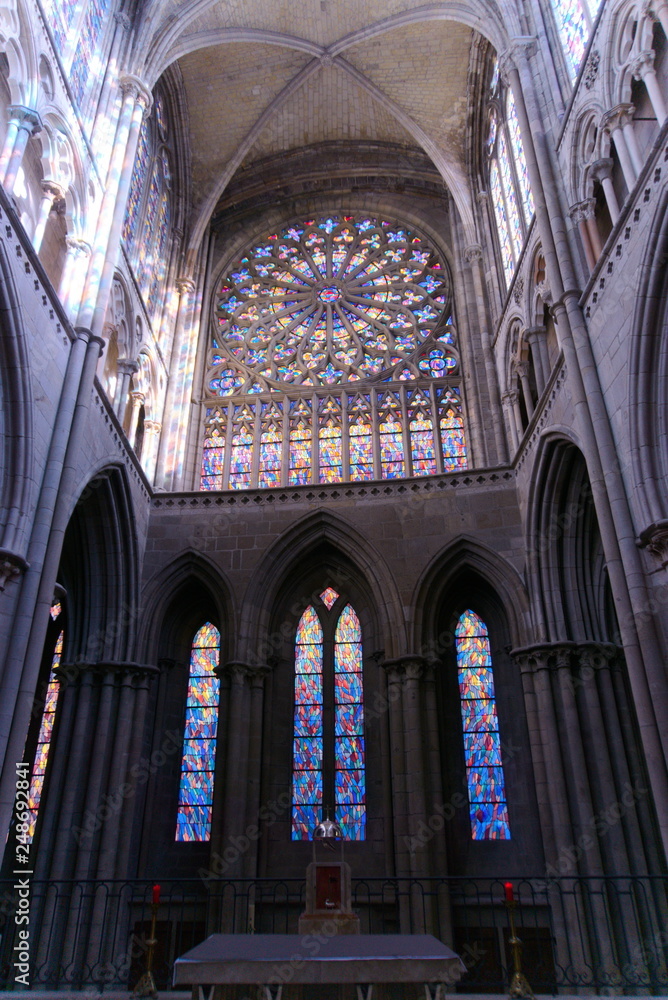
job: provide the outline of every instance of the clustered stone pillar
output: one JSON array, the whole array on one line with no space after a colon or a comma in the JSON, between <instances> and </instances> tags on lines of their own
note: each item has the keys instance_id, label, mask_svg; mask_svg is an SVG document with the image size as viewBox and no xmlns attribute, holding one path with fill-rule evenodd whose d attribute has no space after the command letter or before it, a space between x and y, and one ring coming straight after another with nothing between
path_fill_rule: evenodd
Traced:
<instances>
[{"instance_id":1,"label":"clustered stone pillar","mask_svg":"<svg viewBox=\"0 0 668 1000\"><path fill-rule=\"evenodd\" d=\"M636 80L643 81L647 90L655 114L660 127L664 123L667 114L665 102L659 86L654 65L655 54L653 50L646 50L636 56L631 65L631 72Z\"/></svg>"},{"instance_id":2,"label":"clustered stone pillar","mask_svg":"<svg viewBox=\"0 0 668 1000\"><path fill-rule=\"evenodd\" d=\"M409 654L382 663L387 676L388 688L391 776L397 875L401 878L417 879L446 874L445 860L444 811L442 807L442 786L437 739L437 710L433 668L421 655ZM416 891L399 910L402 932L450 934L450 917L447 893L422 895L415 882ZM433 732L433 739L425 743L425 732Z\"/></svg>"},{"instance_id":3,"label":"clustered stone pillar","mask_svg":"<svg viewBox=\"0 0 668 1000\"><path fill-rule=\"evenodd\" d=\"M537 391L540 399L545 389L550 375L549 360L547 346L547 335L545 325L525 329L524 337L531 350Z\"/></svg>"},{"instance_id":4,"label":"clustered stone pillar","mask_svg":"<svg viewBox=\"0 0 668 1000\"><path fill-rule=\"evenodd\" d=\"M632 104L624 103L616 106L605 113L601 121L601 128L609 133L618 155L628 190L631 191L642 168L642 163L633 128L633 116L635 109Z\"/></svg>"},{"instance_id":5,"label":"clustered stone pillar","mask_svg":"<svg viewBox=\"0 0 668 1000\"><path fill-rule=\"evenodd\" d=\"M570 209L571 217L578 227L589 270L593 270L603 248L595 217L595 200L591 198L577 204Z\"/></svg>"},{"instance_id":6,"label":"clustered stone pillar","mask_svg":"<svg viewBox=\"0 0 668 1000\"><path fill-rule=\"evenodd\" d=\"M64 199L64 192L61 186L52 181L44 180L42 184L43 195L40 204L36 226L32 242L36 253L39 253L50 214L55 203Z\"/></svg>"},{"instance_id":7,"label":"clustered stone pillar","mask_svg":"<svg viewBox=\"0 0 668 1000\"><path fill-rule=\"evenodd\" d=\"M513 650L522 677L536 772L545 774L546 788L539 790L539 803L545 843L548 847L547 876L555 876L552 906L555 919L557 950L584 970L593 964L599 974L613 974L619 948L642 955L641 941L628 940L636 921L626 919L624 898L607 898L601 879L606 875L647 877L655 861L650 819L644 815L648 805L644 775L619 721L627 706L623 685L614 690L613 673L621 674L622 653L614 644L564 641ZM661 926L666 919L665 908L650 895L640 903L648 926ZM559 893L559 886L569 886L568 877L576 879L571 885L587 891Z\"/></svg>"},{"instance_id":8,"label":"clustered stone pillar","mask_svg":"<svg viewBox=\"0 0 668 1000\"><path fill-rule=\"evenodd\" d=\"M612 179L612 173L613 161L611 157L604 157L594 162L590 168L590 175L594 180L598 180L601 184L610 216L613 226L616 224L620 214L619 206Z\"/></svg>"},{"instance_id":9,"label":"clustered stone pillar","mask_svg":"<svg viewBox=\"0 0 668 1000\"><path fill-rule=\"evenodd\" d=\"M178 489L181 468L177 465L181 444L180 438L188 421L183 419L184 409L186 402L186 386L183 376L188 355L189 339L194 301L195 283L190 276L181 276L176 282L179 298L174 334L167 395L165 405L165 414L170 414L170 421L161 437L156 472L156 484L166 490Z\"/></svg>"},{"instance_id":10,"label":"clustered stone pillar","mask_svg":"<svg viewBox=\"0 0 668 1000\"><path fill-rule=\"evenodd\" d=\"M42 127L40 116L35 110L19 105L13 105L8 108L9 119L7 132L2 152L0 156L0 181L8 192L12 193L28 142L29 138L41 131Z\"/></svg>"}]
</instances>

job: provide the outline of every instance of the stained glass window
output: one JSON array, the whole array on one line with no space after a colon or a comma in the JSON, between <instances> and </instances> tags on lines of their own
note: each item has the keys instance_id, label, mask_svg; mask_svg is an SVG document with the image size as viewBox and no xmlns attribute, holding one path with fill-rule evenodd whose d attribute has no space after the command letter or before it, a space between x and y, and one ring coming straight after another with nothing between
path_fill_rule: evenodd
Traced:
<instances>
[{"instance_id":1,"label":"stained glass window","mask_svg":"<svg viewBox=\"0 0 668 1000\"><path fill-rule=\"evenodd\" d=\"M311 605L306 609L298 624L295 646L295 704L294 715L292 840L310 840L317 825L323 818L323 807L333 803L335 821L339 824L345 840L362 840L366 837L365 756L363 718L362 638L359 620L351 605L347 603L339 615L334 609L340 594L329 586L319 595L322 606L320 613ZM333 661L326 659L323 621L330 637L329 654L331 659L331 630L334 626ZM324 747L333 747L333 760L326 760Z\"/></svg>"},{"instance_id":2,"label":"stained glass window","mask_svg":"<svg viewBox=\"0 0 668 1000\"><path fill-rule=\"evenodd\" d=\"M365 756L363 718L363 688L361 631L359 620L353 608L348 603L341 613L336 627L334 651L335 663L335 821L340 825L345 840L364 840L366 811L365 806Z\"/></svg>"},{"instance_id":3,"label":"stained glass window","mask_svg":"<svg viewBox=\"0 0 668 1000\"><path fill-rule=\"evenodd\" d=\"M196 632L191 648L188 690L187 694L183 748L175 841L180 842L206 841L210 839L219 701L219 681L214 672L219 662L220 632L208 621Z\"/></svg>"},{"instance_id":4,"label":"stained glass window","mask_svg":"<svg viewBox=\"0 0 668 1000\"><path fill-rule=\"evenodd\" d=\"M408 475L413 446L417 476L441 472L435 402L437 389L445 384L457 391L460 377L449 274L442 258L425 236L395 221L341 213L290 222L251 244L221 280L213 305L214 325L203 386L209 413L215 410L214 402L231 397L235 415L223 432L220 422L207 419L200 488L206 490L258 488L398 478ZM415 385L427 386L434 424L429 427L410 426L405 394ZM264 416L269 399L280 396L285 418L268 426ZM248 414L242 422L236 413L241 406Z\"/></svg>"},{"instance_id":5,"label":"stained glass window","mask_svg":"<svg viewBox=\"0 0 668 1000\"><path fill-rule=\"evenodd\" d=\"M140 131L130 187L130 191L123 226L123 238L128 252L132 253L135 241L140 213L141 203L150 162L151 149L149 120L145 119L142 124Z\"/></svg>"},{"instance_id":6,"label":"stained glass window","mask_svg":"<svg viewBox=\"0 0 668 1000\"><path fill-rule=\"evenodd\" d=\"M65 632L61 629L58 635L54 649L47 686L41 723L38 735L37 748L32 770L28 798L29 829L26 835L28 842L32 844L43 789L59 692L59 682L57 678L56 671L61 661ZM54 622L60 615L62 610L61 604L56 601L49 611Z\"/></svg>"},{"instance_id":7,"label":"stained glass window","mask_svg":"<svg viewBox=\"0 0 668 1000\"><path fill-rule=\"evenodd\" d=\"M311 840L316 825L321 821L323 789L322 773L323 757L323 683L322 672L323 650L323 629L314 607L308 607L303 614L297 628L295 648L295 702L294 713L292 840Z\"/></svg>"},{"instance_id":8,"label":"stained glass window","mask_svg":"<svg viewBox=\"0 0 668 1000\"><path fill-rule=\"evenodd\" d=\"M511 91L508 91L506 102L506 118L513 157L517 172L520 190L520 202L522 206L525 224L528 226L535 211L532 193L530 185L526 160L514 98Z\"/></svg>"},{"instance_id":9,"label":"stained glass window","mask_svg":"<svg viewBox=\"0 0 668 1000\"><path fill-rule=\"evenodd\" d=\"M592 16L594 16L598 7L598 3L593 3L591 13L587 8L587 0L552 0L552 6L562 46L572 80L576 78L586 47L589 36Z\"/></svg>"},{"instance_id":10,"label":"stained glass window","mask_svg":"<svg viewBox=\"0 0 668 1000\"><path fill-rule=\"evenodd\" d=\"M472 840L509 840L510 831L494 685L491 651L487 627L480 617L470 609L461 613L455 631L455 636L465 759Z\"/></svg>"},{"instance_id":11,"label":"stained glass window","mask_svg":"<svg viewBox=\"0 0 668 1000\"><path fill-rule=\"evenodd\" d=\"M85 95L88 81L90 76L94 80L100 80L103 72L102 56L99 43L102 26L109 7L109 0L90 0L73 59L69 74L69 83L76 103L80 106Z\"/></svg>"}]
</instances>

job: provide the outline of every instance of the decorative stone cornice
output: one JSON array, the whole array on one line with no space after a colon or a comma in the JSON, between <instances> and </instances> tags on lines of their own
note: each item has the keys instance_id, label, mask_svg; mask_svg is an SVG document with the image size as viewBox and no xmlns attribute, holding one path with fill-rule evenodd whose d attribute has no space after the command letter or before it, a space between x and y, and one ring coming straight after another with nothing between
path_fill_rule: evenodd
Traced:
<instances>
[{"instance_id":1,"label":"decorative stone cornice","mask_svg":"<svg viewBox=\"0 0 668 1000\"><path fill-rule=\"evenodd\" d=\"M9 550L0 548L0 591L4 590L6 585L9 580L15 580L28 570L30 564L21 556L16 553Z\"/></svg>"},{"instance_id":2,"label":"decorative stone cornice","mask_svg":"<svg viewBox=\"0 0 668 1000\"><path fill-rule=\"evenodd\" d=\"M388 681L396 683L417 680L428 674L430 665L426 658L420 654L406 654L399 657L384 661L381 665L388 674Z\"/></svg>"},{"instance_id":3,"label":"decorative stone cornice","mask_svg":"<svg viewBox=\"0 0 668 1000\"><path fill-rule=\"evenodd\" d=\"M109 661L90 662L84 661L62 662L53 672L60 685L86 680L91 681L105 678L113 682L117 679L135 681L149 680L159 675L161 669L157 666L129 661Z\"/></svg>"},{"instance_id":4,"label":"decorative stone cornice","mask_svg":"<svg viewBox=\"0 0 668 1000\"><path fill-rule=\"evenodd\" d=\"M638 547L642 548L646 548L649 553L658 560L663 568L668 567L668 519L662 519L653 523L643 530L637 540Z\"/></svg>"},{"instance_id":5,"label":"decorative stone cornice","mask_svg":"<svg viewBox=\"0 0 668 1000\"><path fill-rule=\"evenodd\" d=\"M538 644L512 650L510 654L517 663L522 673L535 673L542 670L553 672L567 670L577 676L580 670L608 667L614 664L619 658L621 651L619 647L612 643L588 641L580 642L566 640L559 642Z\"/></svg>"}]
</instances>

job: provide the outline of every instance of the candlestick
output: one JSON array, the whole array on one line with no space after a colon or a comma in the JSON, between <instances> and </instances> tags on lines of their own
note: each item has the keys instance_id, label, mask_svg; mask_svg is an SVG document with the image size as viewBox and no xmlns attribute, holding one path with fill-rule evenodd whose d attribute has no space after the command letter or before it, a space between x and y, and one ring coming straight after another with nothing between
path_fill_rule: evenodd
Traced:
<instances>
[{"instance_id":1,"label":"candlestick","mask_svg":"<svg viewBox=\"0 0 668 1000\"><path fill-rule=\"evenodd\" d=\"M147 940L146 972L141 976L134 989L133 994L135 998L151 998L157 1000L158 994L152 970L155 944L157 944L156 933L156 924L160 895L160 885L153 886L151 910L152 914L150 936Z\"/></svg>"},{"instance_id":2,"label":"candlestick","mask_svg":"<svg viewBox=\"0 0 668 1000\"><path fill-rule=\"evenodd\" d=\"M509 942L513 959L514 971L510 984L509 993L509 998L529 998L529 1000L535 1000L533 992L528 981L521 968L521 941L517 936L514 918L514 911L517 907L517 902L514 897L513 883L504 883L505 897L505 904L508 911L510 930Z\"/></svg>"}]
</instances>

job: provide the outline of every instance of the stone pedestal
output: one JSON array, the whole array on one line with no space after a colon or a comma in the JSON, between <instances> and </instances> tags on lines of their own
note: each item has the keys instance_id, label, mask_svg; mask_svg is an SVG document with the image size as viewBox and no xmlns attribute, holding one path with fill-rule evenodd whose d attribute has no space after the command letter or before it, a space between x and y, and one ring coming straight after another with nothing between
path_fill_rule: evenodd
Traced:
<instances>
[{"instance_id":1,"label":"stone pedestal","mask_svg":"<svg viewBox=\"0 0 668 1000\"><path fill-rule=\"evenodd\" d=\"M344 862L319 862L315 861L308 865L306 876L306 908L299 918L298 930L300 935L323 932L327 937L343 934L360 934L360 918L353 912L351 906L351 873L349 865Z\"/></svg>"}]
</instances>

